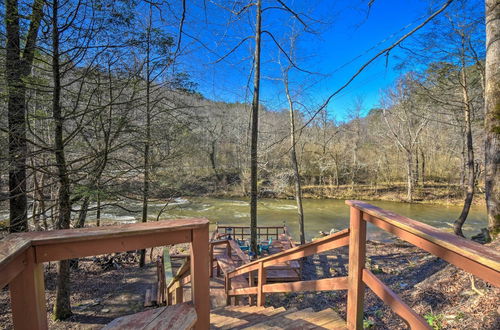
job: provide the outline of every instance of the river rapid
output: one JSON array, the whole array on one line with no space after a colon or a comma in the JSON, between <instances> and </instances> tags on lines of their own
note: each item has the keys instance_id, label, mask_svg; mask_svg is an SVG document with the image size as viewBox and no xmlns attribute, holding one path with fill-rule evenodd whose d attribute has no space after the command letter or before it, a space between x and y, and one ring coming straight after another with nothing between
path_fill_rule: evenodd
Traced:
<instances>
[{"instance_id":1,"label":"river rapid","mask_svg":"<svg viewBox=\"0 0 500 330\"><path fill-rule=\"evenodd\" d=\"M249 225L250 210L248 200L242 199L228 199L197 197L195 198L179 198L169 203L160 216L161 220L178 218L203 217L208 218L212 224L243 225ZM343 200L322 199L304 200L305 227L307 241L318 236L319 231L329 231L333 228L338 230L348 228L349 209ZM373 201L372 204L447 231L451 231L453 222L461 212L461 205L455 205L449 206L380 201ZM298 238L297 209L294 200L270 199L260 199L258 205L258 225L282 225L285 221L294 237ZM141 217L141 202L128 200L119 202L126 208L138 212L130 212L115 206L107 206L101 211L102 222L117 222L130 223L140 221ZM485 206L473 206L464 227L464 232L467 237L478 233L480 229L487 226ZM149 221L156 220L158 212L165 207L164 203L155 202L149 205ZM368 230L369 239L385 240L390 237L381 231L369 225ZM95 222L95 212L88 212L88 222Z\"/></svg>"}]
</instances>

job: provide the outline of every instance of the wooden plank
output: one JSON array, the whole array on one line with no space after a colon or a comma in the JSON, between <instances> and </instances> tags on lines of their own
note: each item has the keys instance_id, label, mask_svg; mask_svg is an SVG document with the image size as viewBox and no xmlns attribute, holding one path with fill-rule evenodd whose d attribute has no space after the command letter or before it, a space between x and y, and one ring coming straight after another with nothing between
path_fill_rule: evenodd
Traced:
<instances>
[{"instance_id":1,"label":"wooden plank","mask_svg":"<svg viewBox=\"0 0 500 330\"><path fill-rule=\"evenodd\" d=\"M152 247L159 246L183 243L191 241L191 230L180 230L176 232L171 231L162 233L161 231L156 233L140 233L133 236L129 235L123 236L110 236L106 238L100 237L94 239L91 235L84 241L77 240L73 242L64 241L63 243L53 240L51 244L35 245L36 262L44 262L84 257L109 253L143 249Z\"/></svg>"},{"instance_id":2,"label":"wooden plank","mask_svg":"<svg viewBox=\"0 0 500 330\"><path fill-rule=\"evenodd\" d=\"M193 230L191 246L191 267L192 297L196 310L197 320L194 326L194 330L208 330L210 323L210 305L209 282L209 241L208 224L205 227Z\"/></svg>"},{"instance_id":3,"label":"wooden plank","mask_svg":"<svg viewBox=\"0 0 500 330\"><path fill-rule=\"evenodd\" d=\"M22 272L26 268L27 260L27 249L21 249L18 251L22 251L22 254L16 251L15 256L10 256L7 262L7 259L0 269L0 289L4 287L8 284Z\"/></svg>"},{"instance_id":4,"label":"wooden plank","mask_svg":"<svg viewBox=\"0 0 500 330\"><path fill-rule=\"evenodd\" d=\"M258 287L257 296L257 306L264 306L265 302L265 295L263 289L263 285L266 284L266 280L267 278L266 274L266 270L264 267L264 263L260 261L258 271L258 282L257 289Z\"/></svg>"},{"instance_id":5,"label":"wooden plank","mask_svg":"<svg viewBox=\"0 0 500 330\"><path fill-rule=\"evenodd\" d=\"M13 323L15 329L40 329L38 330L48 329L46 315L45 298L44 273L43 264L39 264L35 263L35 256L33 248L26 250L26 266L20 274L12 280L9 286L10 290Z\"/></svg>"},{"instance_id":6,"label":"wooden plank","mask_svg":"<svg viewBox=\"0 0 500 330\"><path fill-rule=\"evenodd\" d=\"M143 329L154 319L158 317L164 309L169 308L174 308L177 306L167 306L169 307L164 307L152 309L142 312L130 315L125 316L115 319L102 328L102 330L109 330L132 329Z\"/></svg>"},{"instance_id":7,"label":"wooden plank","mask_svg":"<svg viewBox=\"0 0 500 330\"><path fill-rule=\"evenodd\" d=\"M269 284L263 285L263 293L290 292L315 291L348 290L348 277L337 277L335 278L329 278L317 280L303 281L292 282L286 283L281 283Z\"/></svg>"},{"instance_id":8,"label":"wooden plank","mask_svg":"<svg viewBox=\"0 0 500 330\"><path fill-rule=\"evenodd\" d=\"M181 304L153 309L138 313L118 318L114 320L103 328L105 330L132 329L142 330L163 329L190 329L195 323L197 319L195 308L189 302Z\"/></svg>"},{"instance_id":9,"label":"wooden plank","mask_svg":"<svg viewBox=\"0 0 500 330\"><path fill-rule=\"evenodd\" d=\"M364 269L362 273L362 279L373 292L385 303L390 306L392 310L410 325L411 329L432 329L424 319L416 313L405 303L388 287L375 276L371 271Z\"/></svg>"},{"instance_id":10,"label":"wooden plank","mask_svg":"<svg viewBox=\"0 0 500 330\"><path fill-rule=\"evenodd\" d=\"M67 229L51 231L23 233L19 235L25 235L32 240L32 245L38 246L39 245L83 241L121 237L134 236L148 234L175 232L194 229L201 228L209 224L208 219L172 219L174 220L156 221L152 222L128 224L124 225L81 228L77 229Z\"/></svg>"},{"instance_id":11,"label":"wooden plank","mask_svg":"<svg viewBox=\"0 0 500 330\"><path fill-rule=\"evenodd\" d=\"M175 289L175 304L179 304L183 302L183 288L184 287L180 286Z\"/></svg>"},{"instance_id":12,"label":"wooden plank","mask_svg":"<svg viewBox=\"0 0 500 330\"><path fill-rule=\"evenodd\" d=\"M216 258L218 264L220 268L224 274L228 274L236 269L236 263L227 255L218 255Z\"/></svg>"},{"instance_id":13,"label":"wooden plank","mask_svg":"<svg viewBox=\"0 0 500 330\"><path fill-rule=\"evenodd\" d=\"M436 243L417 236L401 228L395 226L383 220L377 218L371 215L368 215L363 217L369 222L380 228L385 230L418 247L441 258L450 263L486 281L497 287L500 287L500 272L483 263L477 261L461 254L453 249L451 250Z\"/></svg>"},{"instance_id":14,"label":"wooden plank","mask_svg":"<svg viewBox=\"0 0 500 330\"><path fill-rule=\"evenodd\" d=\"M22 234L11 234L0 241L0 289L10 282L23 268L22 261L25 257L25 252L30 248L31 242L29 238Z\"/></svg>"},{"instance_id":15,"label":"wooden plank","mask_svg":"<svg viewBox=\"0 0 500 330\"><path fill-rule=\"evenodd\" d=\"M254 287L249 287L237 288L229 290L228 291L228 295L250 295L250 294L254 295L258 293L258 287Z\"/></svg>"},{"instance_id":16,"label":"wooden plank","mask_svg":"<svg viewBox=\"0 0 500 330\"><path fill-rule=\"evenodd\" d=\"M238 243L235 243L237 242L233 240L229 240L229 244L231 248L236 254L245 264L250 262L250 260L249 256L242 251Z\"/></svg>"},{"instance_id":17,"label":"wooden plank","mask_svg":"<svg viewBox=\"0 0 500 330\"><path fill-rule=\"evenodd\" d=\"M374 206L370 204L360 201L352 201L346 201L347 205L353 206L361 210L366 214L387 222L395 227L400 228L416 236L424 239L448 250L452 250L461 255L500 272L500 252L483 245L443 231L431 226ZM370 217L365 216L367 221Z\"/></svg>"},{"instance_id":18,"label":"wooden plank","mask_svg":"<svg viewBox=\"0 0 500 330\"><path fill-rule=\"evenodd\" d=\"M260 262L263 262L265 267L271 266L277 263L293 260L323 252L349 244L349 230L346 229L339 232L300 246L260 259L242 266L235 270L228 275L231 277L241 275L253 270L258 270Z\"/></svg>"},{"instance_id":19,"label":"wooden plank","mask_svg":"<svg viewBox=\"0 0 500 330\"><path fill-rule=\"evenodd\" d=\"M363 314L364 292L365 287L362 278L362 271L365 264L366 242L366 223L362 218L362 212L354 207L350 207L350 227L348 281L347 310L347 324L349 329L363 329Z\"/></svg>"}]
</instances>

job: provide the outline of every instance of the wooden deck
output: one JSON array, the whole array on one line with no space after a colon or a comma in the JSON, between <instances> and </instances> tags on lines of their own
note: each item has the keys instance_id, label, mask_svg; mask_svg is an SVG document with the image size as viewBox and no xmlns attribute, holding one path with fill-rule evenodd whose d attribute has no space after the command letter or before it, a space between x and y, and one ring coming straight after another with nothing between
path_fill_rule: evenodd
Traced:
<instances>
[{"instance_id":1,"label":"wooden deck","mask_svg":"<svg viewBox=\"0 0 500 330\"><path fill-rule=\"evenodd\" d=\"M261 257L267 257L295 247L293 240L289 235L286 226L278 227L258 227L258 235L259 241L263 239L272 239L272 243L269 248L269 252L263 250ZM300 264L295 260L293 260L274 264L276 265L268 267L266 274L267 275L266 282L269 283L298 281L300 278ZM244 239L249 237L249 227L235 226L218 226L211 235L213 242L218 235L227 238L228 228L232 238ZM251 261L246 253L240 249L238 244L233 240L229 240L231 252L230 256L238 267ZM213 253L214 259L221 258L228 253L226 245L218 245L214 247ZM248 275L244 278L248 281ZM215 263L213 267L217 267Z\"/></svg>"}]
</instances>

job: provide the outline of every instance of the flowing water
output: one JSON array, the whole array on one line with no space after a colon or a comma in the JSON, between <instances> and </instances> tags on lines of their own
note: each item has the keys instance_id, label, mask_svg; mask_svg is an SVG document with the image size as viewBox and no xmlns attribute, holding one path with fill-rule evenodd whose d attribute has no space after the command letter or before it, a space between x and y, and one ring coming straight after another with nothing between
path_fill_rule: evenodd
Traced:
<instances>
[{"instance_id":1,"label":"flowing water","mask_svg":"<svg viewBox=\"0 0 500 330\"><path fill-rule=\"evenodd\" d=\"M213 223L232 225L249 225L249 200L240 199L190 198L188 199L177 199L169 204L161 215L160 219L203 217L208 218ZM338 229L348 228L349 210L343 200L322 199L324 200L304 200L306 239L310 239L317 236L319 231L329 231L333 228ZM377 206L451 232L453 222L461 212L461 205L449 206L418 204L413 204L397 202L374 201L369 202ZM258 225L281 225L285 221L291 232L297 239L298 230L295 200L261 199L258 204ZM469 237L479 232L481 228L487 227L485 207L472 206L464 228L464 233ZM117 207L107 206L102 212L102 221L125 222L133 222L140 221L141 213L137 212L132 213ZM369 238L374 239L387 239L387 235L369 225ZM149 206L150 220L156 220L156 216L165 204L153 204ZM134 201L125 201L121 204L129 209L140 211L142 203ZM91 223L95 218L95 212L89 212L88 219Z\"/></svg>"}]
</instances>

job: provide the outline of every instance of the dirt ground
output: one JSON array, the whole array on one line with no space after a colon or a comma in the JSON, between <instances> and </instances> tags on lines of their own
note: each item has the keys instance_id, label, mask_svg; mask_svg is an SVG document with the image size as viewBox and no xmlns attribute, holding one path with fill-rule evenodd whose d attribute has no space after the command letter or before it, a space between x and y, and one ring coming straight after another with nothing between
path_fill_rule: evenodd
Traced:
<instances>
[{"instance_id":1,"label":"dirt ground","mask_svg":"<svg viewBox=\"0 0 500 330\"><path fill-rule=\"evenodd\" d=\"M398 241L390 243L369 242L367 246L367 265L383 282L389 286L411 307L431 323L435 329L500 329L500 289L494 288L481 280L475 279L473 288L470 276L439 259L408 244ZM78 270L73 271L71 280L72 294L71 298L73 316L66 321L53 321L50 316L55 299L55 284L56 264L46 264L45 276L46 282L47 314L50 329L98 329L115 318L143 310L144 293L156 280L156 272L154 263L150 263L144 268L139 268L134 254L121 254L116 257L117 262L113 267L109 267L109 256L103 257L80 259ZM266 297L266 304L273 306L296 307L300 309L313 307L316 311L331 306L345 318L346 300L346 291L274 294ZM347 275L348 252L346 248L342 248L308 258L304 265L303 280ZM371 292L367 290L365 304L365 327L373 329L403 329L405 325L398 316L394 314ZM4 288L0 293L0 329L12 329L12 324L8 289ZM172 252L186 253L187 246L176 246ZM155 250L153 260L158 253L162 250ZM496 244L493 248L499 248L500 244Z\"/></svg>"}]
</instances>

